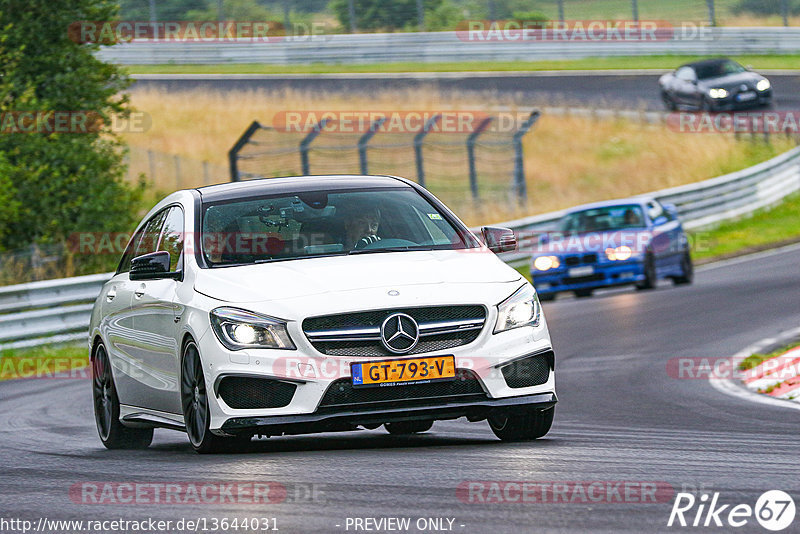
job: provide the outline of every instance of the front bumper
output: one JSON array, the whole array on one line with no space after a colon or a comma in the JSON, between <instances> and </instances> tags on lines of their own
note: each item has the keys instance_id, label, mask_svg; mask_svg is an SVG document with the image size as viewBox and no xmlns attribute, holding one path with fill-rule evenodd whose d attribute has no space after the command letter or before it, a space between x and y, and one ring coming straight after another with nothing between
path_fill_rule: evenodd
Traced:
<instances>
[{"instance_id":1,"label":"front bumper","mask_svg":"<svg viewBox=\"0 0 800 534\"><path fill-rule=\"evenodd\" d=\"M732 111L770 105L772 102L772 90L757 93L756 98L751 100L739 101L736 99L736 95L730 96L723 99L711 99L712 111Z\"/></svg>"},{"instance_id":2,"label":"front bumper","mask_svg":"<svg viewBox=\"0 0 800 534\"><path fill-rule=\"evenodd\" d=\"M534 270L531 273L533 284L537 292L542 295L558 293L558 292L607 287L637 283L645 280L644 264L642 259L637 258L624 261L609 263L601 263L592 265L594 272L588 275L576 277L571 277L567 268L562 267L551 272L542 273Z\"/></svg>"},{"instance_id":3,"label":"front bumper","mask_svg":"<svg viewBox=\"0 0 800 534\"><path fill-rule=\"evenodd\" d=\"M299 348L294 351L255 349L232 352L224 348L209 331L198 340L209 393L210 429L216 433L241 433L260 428L273 432L304 433L338 428L351 429L354 424L386 422L393 420L457 418L463 416L482 418L491 409L503 407L502 403L512 398L522 398L544 394L555 396L555 374L552 368L545 383L523 387L510 387L500 369L509 363L522 358L553 350L545 318L538 327L525 327L493 335L493 327L496 322L496 310L490 310L486 325L476 340L466 345L414 356L454 355L457 370L470 370L477 375L480 385L480 395L463 396L455 399L443 394L437 398L426 398L427 404L421 405L421 399L398 402L392 405L342 405L331 408L320 404L334 382L350 379L350 362L390 360L395 357L353 357L327 356L316 353L297 325L290 325L290 334ZM239 409L229 406L219 394L219 381L226 376L246 376L292 383L297 387L287 405L275 408ZM311 375L304 374L303 370L313 370Z\"/></svg>"},{"instance_id":4,"label":"front bumper","mask_svg":"<svg viewBox=\"0 0 800 534\"><path fill-rule=\"evenodd\" d=\"M481 399L429 401L427 404L386 408L330 411L322 410L309 414L230 418L220 428L223 433L232 435L256 433L269 436L273 435L346 430L351 430L360 425L369 425L400 421L456 419L465 416L471 421L480 421L491 415L506 413L510 410L524 409L543 410L553 407L557 402L557 395L553 392L539 394L493 399L486 397Z\"/></svg>"}]
</instances>

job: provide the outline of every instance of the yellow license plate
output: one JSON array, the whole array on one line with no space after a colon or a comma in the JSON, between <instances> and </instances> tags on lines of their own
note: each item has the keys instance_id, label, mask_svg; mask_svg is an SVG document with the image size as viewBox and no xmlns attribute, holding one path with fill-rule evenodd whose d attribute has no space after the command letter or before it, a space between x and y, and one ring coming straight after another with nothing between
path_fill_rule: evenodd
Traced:
<instances>
[{"instance_id":1,"label":"yellow license plate","mask_svg":"<svg viewBox=\"0 0 800 534\"><path fill-rule=\"evenodd\" d=\"M442 356L353 363L351 365L351 373L354 387L367 387L404 385L418 383L425 383L437 381L453 380L455 376L455 360L453 355Z\"/></svg>"}]
</instances>

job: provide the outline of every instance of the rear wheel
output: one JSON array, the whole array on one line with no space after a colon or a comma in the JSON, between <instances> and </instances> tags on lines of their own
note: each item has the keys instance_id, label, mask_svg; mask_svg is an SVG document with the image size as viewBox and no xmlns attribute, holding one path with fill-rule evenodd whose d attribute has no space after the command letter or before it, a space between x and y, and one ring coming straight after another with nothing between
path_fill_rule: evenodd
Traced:
<instances>
[{"instance_id":1,"label":"rear wheel","mask_svg":"<svg viewBox=\"0 0 800 534\"><path fill-rule=\"evenodd\" d=\"M555 407L544 410L525 409L503 415L488 417L489 424L494 434L503 441L526 441L540 438L548 433L553 423Z\"/></svg>"},{"instance_id":2,"label":"rear wheel","mask_svg":"<svg viewBox=\"0 0 800 534\"><path fill-rule=\"evenodd\" d=\"M584 298L591 297L593 293L593 289L580 289L582 290L578 290L574 291L575 296L578 298Z\"/></svg>"},{"instance_id":3,"label":"rear wheel","mask_svg":"<svg viewBox=\"0 0 800 534\"><path fill-rule=\"evenodd\" d=\"M431 429L433 424L433 420L426 421L406 421L390 423L386 423L384 426L389 433L393 435L405 435L425 432Z\"/></svg>"},{"instance_id":4,"label":"rear wheel","mask_svg":"<svg viewBox=\"0 0 800 534\"><path fill-rule=\"evenodd\" d=\"M684 253L681 259L682 276L673 277L673 283L676 285L680 285L691 284L693 281L694 272L693 265L689 251L687 249Z\"/></svg>"},{"instance_id":5,"label":"rear wheel","mask_svg":"<svg viewBox=\"0 0 800 534\"><path fill-rule=\"evenodd\" d=\"M92 361L93 391L93 400L96 424L99 436L105 447L109 449L141 449L146 448L152 443L153 433L153 428L132 428L124 426L120 421L120 406L114 382L109 359L103 343L97 345Z\"/></svg>"},{"instance_id":6,"label":"rear wheel","mask_svg":"<svg viewBox=\"0 0 800 534\"><path fill-rule=\"evenodd\" d=\"M647 290L655 288L656 284L656 275L655 262L651 253L646 255L644 265L644 271L645 279L635 286L637 290Z\"/></svg>"},{"instance_id":7,"label":"rear wheel","mask_svg":"<svg viewBox=\"0 0 800 534\"><path fill-rule=\"evenodd\" d=\"M674 111L678 108L675 102L669 95L669 94L662 90L661 97L662 95L662 100L666 108L671 111Z\"/></svg>"},{"instance_id":8,"label":"rear wheel","mask_svg":"<svg viewBox=\"0 0 800 534\"><path fill-rule=\"evenodd\" d=\"M181 399L186 429L190 442L195 451L201 454L224 452L234 450L249 442L251 436L231 437L224 437L215 435L209 430L210 418L209 404L202 364L198 348L194 342L190 341L184 348L182 362L181 385Z\"/></svg>"},{"instance_id":9,"label":"rear wheel","mask_svg":"<svg viewBox=\"0 0 800 534\"><path fill-rule=\"evenodd\" d=\"M545 294L538 294L538 299L539 297L540 302L550 301L554 301L556 299L557 293L547 293Z\"/></svg>"}]
</instances>

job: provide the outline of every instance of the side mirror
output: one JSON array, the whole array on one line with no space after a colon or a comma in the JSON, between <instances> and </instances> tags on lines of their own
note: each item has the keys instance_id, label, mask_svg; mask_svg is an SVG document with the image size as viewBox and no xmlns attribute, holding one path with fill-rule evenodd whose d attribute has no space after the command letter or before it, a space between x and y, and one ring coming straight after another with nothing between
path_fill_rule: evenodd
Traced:
<instances>
[{"instance_id":1,"label":"side mirror","mask_svg":"<svg viewBox=\"0 0 800 534\"><path fill-rule=\"evenodd\" d=\"M481 231L485 244L492 252L499 253L512 251L516 249L517 245L517 240L513 231L507 228L493 227L483 227Z\"/></svg>"},{"instance_id":2,"label":"side mirror","mask_svg":"<svg viewBox=\"0 0 800 534\"><path fill-rule=\"evenodd\" d=\"M677 207L673 204L662 203L662 205L667 213L669 213L672 217L673 218L678 218L678 211Z\"/></svg>"},{"instance_id":3,"label":"side mirror","mask_svg":"<svg viewBox=\"0 0 800 534\"><path fill-rule=\"evenodd\" d=\"M130 280L146 280L170 278L180 278L180 273L169 272L170 260L170 254L166 251L158 251L133 258L131 263Z\"/></svg>"}]
</instances>

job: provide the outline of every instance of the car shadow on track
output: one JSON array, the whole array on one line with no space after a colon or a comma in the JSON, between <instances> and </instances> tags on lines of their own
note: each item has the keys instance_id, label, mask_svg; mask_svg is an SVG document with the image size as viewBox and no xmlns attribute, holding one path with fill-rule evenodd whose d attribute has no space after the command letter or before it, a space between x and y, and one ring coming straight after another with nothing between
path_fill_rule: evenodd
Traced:
<instances>
[{"instance_id":1,"label":"car shadow on track","mask_svg":"<svg viewBox=\"0 0 800 534\"><path fill-rule=\"evenodd\" d=\"M534 442L520 443L507 443L490 436L482 437L455 437L451 435L423 434L408 436L397 436L368 431L359 433L349 432L345 434L320 434L305 436L286 436L255 440L225 453L233 455L282 453L287 452L310 452L420 448L461 447L509 447L520 446L551 447L559 445L559 440L543 438ZM193 453L188 443L173 442L152 444L149 450L182 453Z\"/></svg>"}]
</instances>

